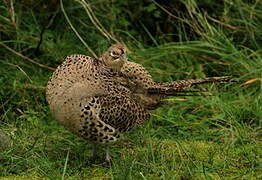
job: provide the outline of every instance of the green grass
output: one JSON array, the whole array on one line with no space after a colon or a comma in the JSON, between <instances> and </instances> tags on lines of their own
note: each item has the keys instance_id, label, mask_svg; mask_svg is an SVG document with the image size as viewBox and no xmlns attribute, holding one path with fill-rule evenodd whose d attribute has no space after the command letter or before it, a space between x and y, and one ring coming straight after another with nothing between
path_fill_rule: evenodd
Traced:
<instances>
[{"instance_id":1,"label":"green grass","mask_svg":"<svg viewBox=\"0 0 262 180\"><path fill-rule=\"evenodd\" d=\"M12 11L11 4L4 1L0 3L0 133L9 136L11 145L4 147L0 138L0 179L142 179L262 179L262 139L261 135L262 105L261 83L262 79L262 53L261 49L262 35L262 3L258 0L248 2L243 0L227 1L213 1L207 0L199 2L194 0L180 1L167 4L157 4L153 2L123 1L91 1L91 10L76 1L65 1L63 6L72 26L69 25L64 13L59 9L54 19L50 22L53 10L41 0L38 5L29 0L22 3L16 2ZM174 105L152 111L153 116L145 125L129 132L123 140L111 146L111 153L113 157L113 164L111 168L90 164L91 145L69 132L56 122L51 115L45 99L45 87L52 71L33 64L14 53L19 53L49 67L55 67L61 63L65 56L76 53L99 56L107 47L117 42L125 44L129 50L129 59L144 65L150 72L156 81L170 81L191 78L202 78L212 76L231 76L241 82L234 84L204 87L212 92L213 96L201 97L186 97L187 101L180 101L181 97L173 97ZM41 28L48 25L39 52L33 53L40 39ZM84 46L73 31L72 25L77 31L86 44ZM14 50L13 52L7 49L6 45Z\"/></svg>"}]
</instances>

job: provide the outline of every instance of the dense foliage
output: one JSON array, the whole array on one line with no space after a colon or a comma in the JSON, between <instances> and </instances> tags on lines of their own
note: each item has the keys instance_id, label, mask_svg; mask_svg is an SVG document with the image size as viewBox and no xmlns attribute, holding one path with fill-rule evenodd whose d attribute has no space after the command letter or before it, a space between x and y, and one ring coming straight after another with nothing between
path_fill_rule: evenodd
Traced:
<instances>
[{"instance_id":1,"label":"dense foliage","mask_svg":"<svg viewBox=\"0 0 262 180\"><path fill-rule=\"evenodd\" d=\"M56 179L60 178L79 179L221 179L229 178L246 179L262 178L261 155L261 130L262 108L261 90L262 70L261 46L262 42L262 2L258 0L223 0L219 1L205 0L200 1L194 0L160 1L154 0L140 1L92 0L88 1L80 0L43 0L39 1L27 0L16 1L12 0L2 0L0 4L0 144L0 177L33 179L38 178ZM112 146L113 164L112 168L92 165L89 158L91 154L90 145L83 140L71 134L52 118L45 99L45 87L53 68L60 64L67 55L78 53L97 57L109 46L116 43L124 44L129 50L129 59L142 64L149 70L156 81L169 81L182 79L229 75L238 80L239 83L215 87L205 86L213 96L197 97L176 97L169 99L176 104L152 112L153 118L142 127L132 131L120 142Z\"/></svg>"}]
</instances>

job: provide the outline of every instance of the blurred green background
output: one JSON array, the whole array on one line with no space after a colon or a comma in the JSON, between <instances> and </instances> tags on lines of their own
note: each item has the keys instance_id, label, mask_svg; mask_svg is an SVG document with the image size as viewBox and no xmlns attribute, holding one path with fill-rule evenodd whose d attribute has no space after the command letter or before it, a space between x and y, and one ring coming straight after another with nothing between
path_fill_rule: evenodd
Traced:
<instances>
[{"instance_id":1,"label":"blurred green background","mask_svg":"<svg viewBox=\"0 0 262 180\"><path fill-rule=\"evenodd\" d=\"M0 178L15 179L262 179L261 129L262 109L261 91L262 67L262 0L222 0L218 1L206 0L178 0L168 1L146 0L142 1L92 0L38 0L1 0L0 6ZM53 69L61 63L68 54L83 54L98 58L111 44L123 43L128 49L129 59L145 66L155 80L161 82L192 78L203 78L213 76L231 76L241 83L216 86L204 86L215 94L207 97L175 97L171 98L175 105L153 111L151 120L142 127L133 130L121 141L110 148L114 163L110 169L90 163L91 146L83 140L73 135L57 123L51 116L45 97L45 87Z\"/></svg>"}]
</instances>

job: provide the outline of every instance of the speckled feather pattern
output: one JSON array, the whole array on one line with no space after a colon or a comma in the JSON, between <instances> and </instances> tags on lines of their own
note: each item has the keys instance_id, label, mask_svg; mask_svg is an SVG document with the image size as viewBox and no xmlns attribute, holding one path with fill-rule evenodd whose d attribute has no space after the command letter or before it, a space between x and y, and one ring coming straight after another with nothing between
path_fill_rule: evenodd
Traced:
<instances>
[{"instance_id":1,"label":"speckled feather pattern","mask_svg":"<svg viewBox=\"0 0 262 180\"><path fill-rule=\"evenodd\" d=\"M60 65L53 74L47 86L47 100L50 105L50 108L57 120L74 133L92 142L103 143L115 142L116 140L120 138L120 133L128 130L137 124L141 124L150 118L149 114L142 106L132 99L131 91L127 88L123 86L121 81L117 77L117 72L113 72L97 59L82 55L72 55L67 57L65 62Z\"/></svg>"},{"instance_id":2,"label":"speckled feather pattern","mask_svg":"<svg viewBox=\"0 0 262 180\"><path fill-rule=\"evenodd\" d=\"M96 59L83 55L74 55L68 56L64 62L56 69L47 85L47 99L51 110L57 120L72 132L94 143L108 143L117 141L121 137L122 133L127 131L137 125L142 124L150 118L149 110L158 108L165 103L165 96L173 95L190 87L206 83L218 82L218 83L231 81L226 77L218 77L196 80L185 80L174 82L160 83L154 82L147 70L141 65L133 62L113 60L115 56L125 54L123 46L113 46L98 59Z\"/></svg>"}]
</instances>

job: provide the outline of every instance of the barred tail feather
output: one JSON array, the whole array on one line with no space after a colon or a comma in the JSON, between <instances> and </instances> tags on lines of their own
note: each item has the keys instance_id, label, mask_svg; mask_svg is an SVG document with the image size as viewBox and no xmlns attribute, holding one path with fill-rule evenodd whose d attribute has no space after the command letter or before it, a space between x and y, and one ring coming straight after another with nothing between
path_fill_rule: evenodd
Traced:
<instances>
[{"instance_id":1,"label":"barred tail feather","mask_svg":"<svg viewBox=\"0 0 262 180\"><path fill-rule=\"evenodd\" d=\"M174 82L160 83L156 85L158 86L152 87L147 89L147 92L151 94L161 94L174 96L179 95L179 92L187 93L202 92L204 91L198 91L190 90L188 91L184 89L189 88L198 85L210 83L220 83L233 82L234 80L227 76L223 77L212 77L204 79L200 79L192 80L194 79L184 80Z\"/></svg>"}]
</instances>

